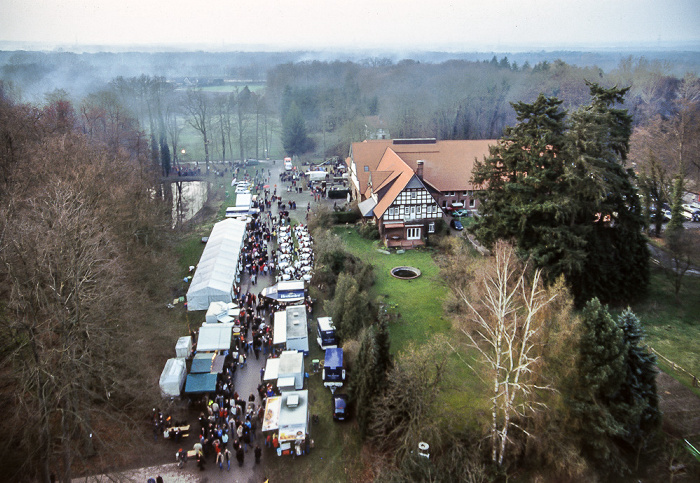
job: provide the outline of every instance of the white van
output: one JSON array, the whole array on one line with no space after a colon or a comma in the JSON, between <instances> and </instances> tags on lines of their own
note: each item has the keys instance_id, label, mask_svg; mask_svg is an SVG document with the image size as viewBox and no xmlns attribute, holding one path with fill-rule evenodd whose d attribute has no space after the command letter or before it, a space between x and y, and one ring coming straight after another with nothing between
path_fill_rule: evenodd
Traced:
<instances>
[{"instance_id":1,"label":"white van","mask_svg":"<svg viewBox=\"0 0 700 483\"><path fill-rule=\"evenodd\" d=\"M286 171L292 170L293 168L292 160L290 157L286 157L285 159L284 157L284 167Z\"/></svg>"}]
</instances>

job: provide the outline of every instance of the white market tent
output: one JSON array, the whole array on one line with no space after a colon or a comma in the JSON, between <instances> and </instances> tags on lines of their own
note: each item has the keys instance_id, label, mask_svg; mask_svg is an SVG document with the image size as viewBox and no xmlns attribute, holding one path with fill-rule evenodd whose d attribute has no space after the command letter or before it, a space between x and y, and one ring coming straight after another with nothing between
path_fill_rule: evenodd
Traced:
<instances>
[{"instance_id":1,"label":"white market tent","mask_svg":"<svg viewBox=\"0 0 700 483\"><path fill-rule=\"evenodd\" d=\"M294 388L298 390L303 389L304 375L304 360L302 352L292 351L283 351L279 358L278 375L278 387L279 385L279 379L288 378L293 378L294 382L293 381Z\"/></svg>"},{"instance_id":2,"label":"white market tent","mask_svg":"<svg viewBox=\"0 0 700 483\"><path fill-rule=\"evenodd\" d=\"M279 311L274 313L273 340L273 345L286 344L287 340L287 311Z\"/></svg>"},{"instance_id":3,"label":"white market tent","mask_svg":"<svg viewBox=\"0 0 700 483\"><path fill-rule=\"evenodd\" d=\"M180 337L178 340L175 348L176 352L176 356L179 358L185 358L189 357L192 351L192 336L186 336L184 337Z\"/></svg>"},{"instance_id":4,"label":"white market tent","mask_svg":"<svg viewBox=\"0 0 700 483\"><path fill-rule=\"evenodd\" d=\"M209 324L204 323L199 330L199 334L196 348L198 352L209 352L229 350L231 346L233 323L225 324L223 323Z\"/></svg>"},{"instance_id":5,"label":"white market tent","mask_svg":"<svg viewBox=\"0 0 700 483\"><path fill-rule=\"evenodd\" d=\"M238 274L239 259L246 231L246 224L243 220L227 219L215 224L201 257L187 294L188 311L207 310L212 302L219 301L230 303L233 299L233 286Z\"/></svg>"},{"instance_id":6,"label":"white market tent","mask_svg":"<svg viewBox=\"0 0 700 483\"><path fill-rule=\"evenodd\" d=\"M175 397L180 395L186 378L186 364L184 358L172 358L167 360L165 367L161 374L159 382L161 393L163 397Z\"/></svg>"}]
</instances>

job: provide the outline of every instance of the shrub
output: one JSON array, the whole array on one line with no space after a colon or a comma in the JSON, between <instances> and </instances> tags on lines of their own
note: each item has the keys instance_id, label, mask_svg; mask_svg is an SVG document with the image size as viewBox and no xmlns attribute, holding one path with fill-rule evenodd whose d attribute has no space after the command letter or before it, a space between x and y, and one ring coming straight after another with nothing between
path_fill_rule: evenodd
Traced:
<instances>
[{"instance_id":1,"label":"shrub","mask_svg":"<svg viewBox=\"0 0 700 483\"><path fill-rule=\"evenodd\" d=\"M378 228L375 224L365 223L359 224L358 231L362 238L370 240L379 240L380 236Z\"/></svg>"}]
</instances>

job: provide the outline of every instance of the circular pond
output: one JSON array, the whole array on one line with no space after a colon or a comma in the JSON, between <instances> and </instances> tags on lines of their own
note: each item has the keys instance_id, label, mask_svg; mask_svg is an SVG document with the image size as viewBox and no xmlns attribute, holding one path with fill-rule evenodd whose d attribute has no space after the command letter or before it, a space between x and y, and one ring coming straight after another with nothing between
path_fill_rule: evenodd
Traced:
<instances>
[{"instance_id":1,"label":"circular pond","mask_svg":"<svg viewBox=\"0 0 700 483\"><path fill-rule=\"evenodd\" d=\"M415 279L421 275L421 271L415 267L405 266L393 267L390 272L395 278L407 280L410 279Z\"/></svg>"}]
</instances>

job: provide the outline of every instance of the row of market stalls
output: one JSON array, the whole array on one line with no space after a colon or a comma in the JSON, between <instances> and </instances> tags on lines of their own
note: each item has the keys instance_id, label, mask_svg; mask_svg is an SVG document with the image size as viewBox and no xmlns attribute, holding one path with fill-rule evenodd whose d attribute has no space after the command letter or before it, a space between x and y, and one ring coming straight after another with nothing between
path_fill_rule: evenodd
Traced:
<instances>
[{"instance_id":1,"label":"row of market stalls","mask_svg":"<svg viewBox=\"0 0 700 483\"><path fill-rule=\"evenodd\" d=\"M242 269L240 261L240 254L243 248L247 227L246 221L239 219L227 219L215 224L209 237L186 296L188 311L207 310L212 302L222 302L231 303L234 297L234 282L240 282L239 275Z\"/></svg>"}]
</instances>

